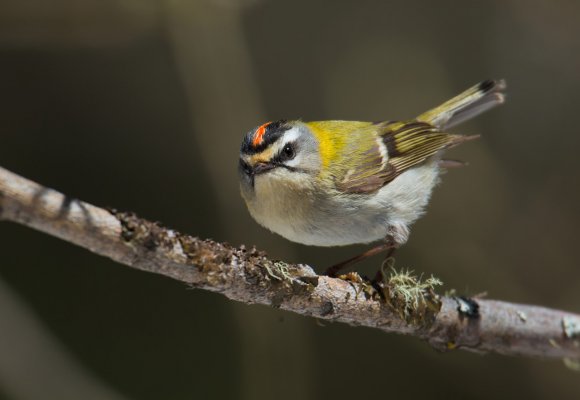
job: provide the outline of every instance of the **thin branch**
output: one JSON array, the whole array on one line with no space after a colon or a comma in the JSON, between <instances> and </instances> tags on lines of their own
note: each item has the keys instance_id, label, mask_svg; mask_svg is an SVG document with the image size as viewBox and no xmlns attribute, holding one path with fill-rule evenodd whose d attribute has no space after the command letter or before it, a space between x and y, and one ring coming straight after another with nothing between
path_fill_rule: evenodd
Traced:
<instances>
[{"instance_id":1,"label":"thin branch","mask_svg":"<svg viewBox=\"0 0 580 400\"><path fill-rule=\"evenodd\" d=\"M410 301L402 285L411 276L403 274L393 276L378 287L373 287L353 273L337 279L318 275L309 266L289 264L271 260L259 251L192 237L137 217L133 214L103 209L66 196L0 168L0 219L23 224L80 246L134 268L167 276L195 287L221 293L231 299L247 303L265 304L307 316L416 336L427 341L437 349L446 350L461 348L473 351L552 358L580 359L580 315L536 306L514 304L500 301L437 296L432 289L432 284L417 284L421 291Z\"/></svg>"}]
</instances>

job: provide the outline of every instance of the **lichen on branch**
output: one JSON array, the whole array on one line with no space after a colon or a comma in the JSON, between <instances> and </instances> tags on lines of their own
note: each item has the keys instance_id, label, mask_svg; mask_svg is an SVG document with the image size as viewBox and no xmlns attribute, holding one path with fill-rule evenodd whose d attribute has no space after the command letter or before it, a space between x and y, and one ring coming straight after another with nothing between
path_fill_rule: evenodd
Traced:
<instances>
[{"instance_id":1,"label":"lichen on branch","mask_svg":"<svg viewBox=\"0 0 580 400\"><path fill-rule=\"evenodd\" d=\"M441 283L433 277L422 280L409 271L396 271L390 268L384 269L381 280L370 282L353 273L334 278L318 275L310 266L273 260L254 248L239 247L186 235L138 217L134 214L101 208L69 197L0 168L0 219L25 225L75 244L127 266L173 278L193 287L218 292L231 299L249 304L256 303L276 307L306 316L415 336L424 340L439 350L461 349L515 355L565 359L568 366L577 366L580 359L580 315L537 306L516 304L492 300L437 295L434 289Z\"/></svg>"}]
</instances>

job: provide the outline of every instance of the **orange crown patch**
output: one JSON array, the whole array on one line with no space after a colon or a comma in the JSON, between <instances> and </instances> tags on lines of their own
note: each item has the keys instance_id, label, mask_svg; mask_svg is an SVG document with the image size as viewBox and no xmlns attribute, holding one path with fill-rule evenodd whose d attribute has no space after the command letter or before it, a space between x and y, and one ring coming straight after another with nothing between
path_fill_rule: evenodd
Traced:
<instances>
[{"instance_id":1,"label":"orange crown patch","mask_svg":"<svg viewBox=\"0 0 580 400\"><path fill-rule=\"evenodd\" d=\"M252 143L253 147L256 147L260 145L263 141L263 137L266 131L267 126L271 124L271 122L268 122L264 124L257 128L256 132L254 135Z\"/></svg>"}]
</instances>

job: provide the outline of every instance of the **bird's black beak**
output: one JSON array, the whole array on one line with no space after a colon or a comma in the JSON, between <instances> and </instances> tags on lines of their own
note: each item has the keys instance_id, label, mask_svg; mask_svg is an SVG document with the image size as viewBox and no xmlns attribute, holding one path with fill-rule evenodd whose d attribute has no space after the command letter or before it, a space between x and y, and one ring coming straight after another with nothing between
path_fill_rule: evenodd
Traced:
<instances>
[{"instance_id":1,"label":"bird's black beak","mask_svg":"<svg viewBox=\"0 0 580 400\"><path fill-rule=\"evenodd\" d=\"M253 171L254 175L262 174L275 168L278 165L271 163L259 163L254 166Z\"/></svg>"},{"instance_id":2,"label":"bird's black beak","mask_svg":"<svg viewBox=\"0 0 580 400\"><path fill-rule=\"evenodd\" d=\"M255 176L264 173L273 169L279 166L273 163L259 163L253 166L253 167L248 164L244 160L240 159L238 168L241 180L245 185L246 187L253 188L254 186L254 180Z\"/></svg>"},{"instance_id":3,"label":"bird's black beak","mask_svg":"<svg viewBox=\"0 0 580 400\"><path fill-rule=\"evenodd\" d=\"M240 172L246 175L252 177L264 173L273 169L277 167L277 165L273 163L264 162L255 164L253 167L248 164L240 159L239 168Z\"/></svg>"}]
</instances>

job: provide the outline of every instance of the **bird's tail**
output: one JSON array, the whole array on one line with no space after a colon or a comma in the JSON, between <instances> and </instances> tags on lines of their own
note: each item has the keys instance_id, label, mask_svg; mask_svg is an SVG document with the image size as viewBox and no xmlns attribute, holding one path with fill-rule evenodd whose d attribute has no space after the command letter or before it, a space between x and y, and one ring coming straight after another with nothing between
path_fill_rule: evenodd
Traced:
<instances>
[{"instance_id":1,"label":"bird's tail","mask_svg":"<svg viewBox=\"0 0 580 400\"><path fill-rule=\"evenodd\" d=\"M447 129L474 117L504 102L505 97L503 91L506 85L504 80L486 80L468 89L462 93L439 106L428 111L418 116L416 120L429 123L442 130Z\"/></svg>"}]
</instances>

